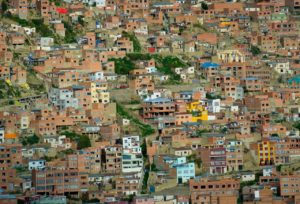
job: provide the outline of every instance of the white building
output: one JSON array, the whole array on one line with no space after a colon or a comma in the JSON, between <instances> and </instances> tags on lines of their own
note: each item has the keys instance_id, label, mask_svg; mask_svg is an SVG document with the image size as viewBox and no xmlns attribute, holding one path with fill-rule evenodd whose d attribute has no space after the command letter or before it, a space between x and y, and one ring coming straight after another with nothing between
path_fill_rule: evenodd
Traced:
<instances>
[{"instance_id":1,"label":"white building","mask_svg":"<svg viewBox=\"0 0 300 204\"><path fill-rule=\"evenodd\" d=\"M139 136L124 136L123 139L123 151L124 153L128 153L141 154L141 152L140 141Z\"/></svg>"},{"instance_id":2,"label":"white building","mask_svg":"<svg viewBox=\"0 0 300 204\"><path fill-rule=\"evenodd\" d=\"M50 47L54 45L54 38L48 37L41 37L40 41L40 45L42 50L50 50Z\"/></svg>"},{"instance_id":3,"label":"white building","mask_svg":"<svg viewBox=\"0 0 300 204\"><path fill-rule=\"evenodd\" d=\"M122 172L125 173L141 172L143 168L143 158L142 154L124 153L123 151L122 160Z\"/></svg>"},{"instance_id":4,"label":"white building","mask_svg":"<svg viewBox=\"0 0 300 204\"><path fill-rule=\"evenodd\" d=\"M245 172L247 173L242 173L241 178L242 182L253 181L255 180L255 174L250 172Z\"/></svg>"},{"instance_id":5,"label":"white building","mask_svg":"<svg viewBox=\"0 0 300 204\"><path fill-rule=\"evenodd\" d=\"M104 74L103 72L91 72L93 73L89 73L89 78L91 81L104 80L105 79Z\"/></svg>"},{"instance_id":6,"label":"white building","mask_svg":"<svg viewBox=\"0 0 300 204\"><path fill-rule=\"evenodd\" d=\"M44 143L46 143L50 144L51 147L56 148L60 147L66 149L67 149L71 148L72 144L69 140L68 141L65 135L60 135L62 136L54 136L44 137Z\"/></svg>"},{"instance_id":7,"label":"white building","mask_svg":"<svg viewBox=\"0 0 300 204\"><path fill-rule=\"evenodd\" d=\"M144 100L148 100L152 99L161 98L162 97L162 93L159 91L155 91L154 89L153 93L147 95L145 99L144 97Z\"/></svg>"},{"instance_id":8,"label":"white building","mask_svg":"<svg viewBox=\"0 0 300 204\"><path fill-rule=\"evenodd\" d=\"M292 70L290 68L290 62L288 61L283 61L279 62L273 62L269 63L269 66L274 69L277 73L282 74L292 74Z\"/></svg>"},{"instance_id":9,"label":"white building","mask_svg":"<svg viewBox=\"0 0 300 204\"><path fill-rule=\"evenodd\" d=\"M28 169L31 170L41 170L45 168L45 160L31 160L33 161L29 161L28 165Z\"/></svg>"},{"instance_id":10,"label":"white building","mask_svg":"<svg viewBox=\"0 0 300 204\"><path fill-rule=\"evenodd\" d=\"M73 91L66 89L62 89L52 88L49 93L49 99L52 104L56 106L60 109L64 109L70 107L77 109L79 105L79 103L78 99L73 96Z\"/></svg>"},{"instance_id":11,"label":"white building","mask_svg":"<svg viewBox=\"0 0 300 204\"><path fill-rule=\"evenodd\" d=\"M195 67L188 67L186 70L187 74L194 74L195 72Z\"/></svg>"},{"instance_id":12,"label":"white building","mask_svg":"<svg viewBox=\"0 0 300 204\"><path fill-rule=\"evenodd\" d=\"M212 100L208 100L207 103L207 110L212 113L219 113L221 109L221 100L219 99L210 99Z\"/></svg>"},{"instance_id":13,"label":"white building","mask_svg":"<svg viewBox=\"0 0 300 204\"><path fill-rule=\"evenodd\" d=\"M36 29L34 26L33 28L27 27L23 27L24 31L27 35L31 35L35 33L36 33Z\"/></svg>"},{"instance_id":14,"label":"white building","mask_svg":"<svg viewBox=\"0 0 300 204\"><path fill-rule=\"evenodd\" d=\"M140 140L139 136L124 136L122 140L123 140L123 145L122 164L122 172L125 173L132 173L136 172L140 174L143 168L143 160L142 151L140 145Z\"/></svg>"},{"instance_id":15,"label":"white building","mask_svg":"<svg viewBox=\"0 0 300 204\"><path fill-rule=\"evenodd\" d=\"M267 166L263 168L263 176L271 176L271 175L273 171L273 167L271 166Z\"/></svg>"}]
</instances>

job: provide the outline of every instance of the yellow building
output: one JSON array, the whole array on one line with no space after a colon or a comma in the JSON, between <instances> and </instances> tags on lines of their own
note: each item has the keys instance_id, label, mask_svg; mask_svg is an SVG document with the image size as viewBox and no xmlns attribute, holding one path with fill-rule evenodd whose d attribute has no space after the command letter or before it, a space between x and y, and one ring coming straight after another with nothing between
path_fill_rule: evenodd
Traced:
<instances>
[{"instance_id":1,"label":"yellow building","mask_svg":"<svg viewBox=\"0 0 300 204\"><path fill-rule=\"evenodd\" d=\"M186 109L187 107L187 112L192 114L192 121L190 122L196 122L200 120L206 121L207 119L208 121L208 111L204 108L200 102L197 101L195 102L188 103Z\"/></svg>"},{"instance_id":2,"label":"yellow building","mask_svg":"<svg viewBox=\"0 0 300 204\"><path fill-rule=\"evenodd\" d=\"M110 102L110 93L107 91L101 91L97 93L99 94L98 95L99 103L104 103L105 104Z\"/></svg>"},{"instance_id":3,"label":"yellow building","mask_svg":"<svg viewBox=\"0 0 300 204\"><path fill-rule=\"evenodd\" d=\"M104 82L91 82L91 92L92 102L95 103L109 103L110 101L110 95L108 91L108 83Z\"/></svg>"},{"instance_id":4,"label":"yellow building","mask_svg":"<svg viewBox=\"0 0 300 204\"><path fill-rule=\"evenodd\" d=\"M257 144L257 148L259 163L259 165L270 165L275 164L276 154L276 142L274 141L267 140L263 140Z\"/></svg>"},{"instance_id":5,"label":"yellow building","mask_svg":"<svg viewBox=\"0 0 300 204\"><path fill-rule=\"evenodd\" d=\"M230 19L226 18L221 18L220 21L219 26L222 27L226 27L231 25L232 23Z\"/></svg>"}]
</instances>

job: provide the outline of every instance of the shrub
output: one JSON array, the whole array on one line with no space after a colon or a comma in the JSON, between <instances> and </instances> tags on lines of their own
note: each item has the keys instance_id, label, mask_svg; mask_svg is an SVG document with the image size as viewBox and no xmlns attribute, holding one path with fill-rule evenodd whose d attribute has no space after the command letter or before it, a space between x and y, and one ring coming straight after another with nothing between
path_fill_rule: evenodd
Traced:
<instances>
[{"instance_id":1,"label":"shrub","mask_svg":"<svg viewBox=\"0 0 300 204\"><path fill-rule=\"evenodd\" d=\"M91 142L88 136L78 134L74 132L65 131L60 134L64 135L77 143L77 149L79 150L84 148L91 147Z\"/></svg>"},{"instance_id":2,"label":"shrub","mask_svg":"<svg viewBox=\"0 0 300 204\"><path fill-rule=\"evenodd\" d=\"M134 33L130 33L123 31L122 33L123 37L128 37L130 40L131 41L133 42L133 46L134 52L141 52L142 48L140 43L138 39L137 38Z\"/></svg>"},{"instance_id":3,"label":"shrub","mask_svg":"<svg viewBox=\"0 0 300 204\"><path fill-rule=\"evenodd\" d=\"M261 52L259 48L255 46L252 45L251 48L251 53L255 56L260 54Z\"/></svg>"}]
</instances>

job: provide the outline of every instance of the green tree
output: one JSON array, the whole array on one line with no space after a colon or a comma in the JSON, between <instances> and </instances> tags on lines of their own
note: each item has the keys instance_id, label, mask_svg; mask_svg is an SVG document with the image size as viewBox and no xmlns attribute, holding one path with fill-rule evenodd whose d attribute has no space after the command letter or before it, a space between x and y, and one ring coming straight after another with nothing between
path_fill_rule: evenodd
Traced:
<instances>
[{"instance_id":1,"label":"green tree","mask_svg":"<svg viewBox=\"0 0 300 204\"><path fill-rule=\"evenodd\" d=\"M91 147L91 142L88 136L81 135L79 138L78 142L77 143L78 146L76 147L79 149L88 148L86 147Z\"/></svg>"},{"instance_id":2,"label":"green tree","mask_svg":"<svg viewBox=\"0 0 300 204\"><path fill-rule=\"evenodd\" d=\"M217 99L221 98L221 96L217 95L216 95L213 93L206 93L206 98L209 99Z\"/></svg>"},{"instance_id":3,"label":"green tree","mask_svg":"<svg viewBox=\"0 0 300 204\"><path fill-rule=\"evenodd\" d=\"M133 62L127 57L123 57L125 58L113 58L108 60L110 61L114 61L115 63L115 71L117 74L121 74L125 75L129 74L129 72L135 68L135 66Z\"/></svg>"},{"instance_id":4,"label":"green tree","mask_svg":"<svg viewBox=\"0 0 300 204\"><path fill-rule=\"evenodd\" d=\"M14 105L15 104L14 100L9 100L8 104L10 105Z\"/></svg>"},{"instance_id":5,"label":"green tree","mask_svg":"<svg viewBox=\"0 0 300 204\"><path fill-rule=\"evenodd\" d=\"M140 43L138 39L135 35L134 33L130 33L123 31L122 34L124 37L128 37L130 40L131 41L133 42L133 46L134 52L141 52L142 48Z\"/></svg>"},{"instance_id":6,"label":"green tree","mask_svg":"<svg viewBox=\"0 0 300 204\"><path fill-rule=\"evenodd\" d=\"M83 27L84 25L84 23L83 16L78 16L78 23L82 25Z\"/></svg>"},{"instance_id":7,"label":"green tree","mask_svg":"<svg viewBox=\"0 0 300 204\"><path fill-rule=\"evenodd\" d=\"M251 53L255 56L260 54L261 53L260 49L256 46L252 45L251 48Z\"/></svg>"},{"instance_id":8,"label":"green tree","mask_svg":"<svg viewBox=\"0 0 300 204\"><path fill-rule=\"evenodd\" d=\"M159 170L153 162L151 165L151 171L155 171L154 172Z\"/></svg>"},{"instance_id":9,"label":"green tree","mask_svg":"<svg viewBox=\"0 0 300 204\"><path fill-rule=\"evenodd\" d=\"M201 137L203 133L206 133L210 131L206 129L201 129L203 130L196 130L196 135L199 137Z\"/></svg>"},{"instance_id":10,"label":"green tree","mask_svg":"<svg viewBox=\"0 0 300 204\"><path fill-rule=\"evenodd\" d=\"M5 0L3 0L1 3L1 9L2 13L6 13L4 12L7 11L8 7L7 1Z\"/></svg>"},{"instance_id":11,"label":"green tree","mask_svg":"<svg viewBox=\"0 0 300 204\"><path fill-rule=\"evenodd\" d=\"M76 37L77 35L72 26L73 25L71 25L67 22L63 21L64 26L66 31L65 33L65 37L64 39L66 43L75 43L76 41Z\"/></svg>"},{"instance_id":12,"label":"green tree","mask_svg":"<svg viewBox=\"0 0 300 204\"><path fill-rule=\"evenodd\" d=\"M149 172L150 168L149 164L147 165L145 165L145 171L143 179L142 191L141 194L146 194L148 191L148 186Z\"/></svg>"},{"instance_id":13,"label":"green tree","mask_svg":"<svg viewBox=\"0 0 300 204\"><path fill-rule=\"evenodd\" d=\"M22 140L22 143L24 146L29 145L31 145L39 143L40 138L35 134L31 135L33 136L24 137Z\"/></svg>"},{"instance_id":14,"label":"green tree","mask_svg":"<svg viewBox=\"0 0 300 204\"><path fill-rule=\"evenodd\" d=\"M60 134L64 135L77 143L77 149L79 149L79 150L84 148L91 147L91 142L88 136L78 134L74 132L65 131Z\"/></svg>"},{"instance_id":15,"label":"green tree","mask_svg":"<svg viewBox=\"0 0 300 204\"><path fill-rule=\"evenodd\" d=\"M204 2L201 3L201 8L204 10L208 10L208 5Z\"/></svg>"},{"instance_id":16,"label":"green tree","mask_svg":"<svg viewBox=\"0 0 300 204\"><path fill-rule=\"evenodd\" d=\"M293 127L299 130L300 130L300 122L295 122L297 123L294 123Z\"/></svg>"},{"instance_id":17,"label":"green tree","mask_svg":"<svg viewBox=\"0 0 300 204\"><path fill-rule=\"evenodd\" d=\"M38 143L40 139L35 133L33 136L32 134L32 136L27 138L27 141L30 145Z\"/></svg>"},{"instance_id":18,"label":"green tree","mask_svg":"<svg viewBox=\"0 0 300 204\"><path fill-rule=\"evenodd\" d=\"M153 134L155 131L152 127L151 125L142 123L140 120L134 117L125 110L122 105L121 105L117 103L117 111L118 115L124 118L131 120L139 129L142 137L144 137Z\"/></svg>"}]
</instances>

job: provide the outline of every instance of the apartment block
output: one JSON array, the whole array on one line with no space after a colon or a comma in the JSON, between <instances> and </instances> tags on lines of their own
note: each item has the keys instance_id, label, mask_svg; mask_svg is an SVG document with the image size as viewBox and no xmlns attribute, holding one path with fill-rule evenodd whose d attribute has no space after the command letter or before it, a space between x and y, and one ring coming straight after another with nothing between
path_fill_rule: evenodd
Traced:
<instances>
[{"instance_id":1,"label":"apartment block","mask_svg":"<svg viewBox=\"0 0 300 204\"><path fill-rule=\"evenodd\" d=\"M116 178L116 190L118 195L127 195L125 196L132 195L137 195L139 190L140 178L135 174L123 174L125 175L121 175Z\"/></svg>"},{"instance_id":2,"label":"apartment block","mask_svg":"<svg viewBox=\"0 0 300 204\"><path fill-rule=\"evenodd\" d=\"M240 181L233 179L225 179L213 180L202 178L204 179L191 179L189 185L191 196L191 203L194 204L202 203L207 204L213 203L214 204L224 204L228 203L235 204L237 203L237 198L240 185Z\"/></svg>"},{"instance_id":3,"label":"apartment block","mask_svg":"<svg viewBox=\"0 0 300 204\"><path fill-rule=\"evenodd\" d=\"M174 102L170 99L166 98L157 98L153 99L145 100L143 103L143 118L147 120L149 120L156 121L154 120L160 117L164 118L165 117L169 117L174 116L175 110L175 106Z\"/></svg>"},{"instance_id":4,"label":"apartment block","mask_svg":"<svg viewBox=\"0 0 300 204\"><path fill-rule=\"evenodd\" d=\"M16 186L14 185L18 183L18 180L16 174L16 169L13 168L22 165L22 157L21 150L22 146L19 144L0 144L0 181L1 179L0 185L1 189L5 190L6 191L14 191Z\"/></svg>"},{"instance_id":5,"label":"apartment block","mask_svg":"<svg viewBox=\"0 0 300 204\"><path fill-rule=\"evenodd\" d=\"M32 177L33 187L35 188L35 192L38 194L62 195L66 194L78 196L82 193L87 191L88 185L88 173L81 173L76 169L59 168L53 167L49 167L44 170L32 170Z\"/></svg>"},{"instance_id":6,"label":"apartment block","mask_svg":"<svg viewBox=\"0 0 300 204\"><path fill-rule=\"evenodd\" d=\"M227 171L239 171L243 169L243 165L244 161L243 156L244 158L243 149L243 144L241 141L233 140L226 140L226 157Z\"/></svg>"},{"instance_id":7,"label":"apartment block","mask_svg":"<svg viewBox=\"0 0 300 204\"><path fill-rule=\"evenodd\" d=\"M103 156L103 160L104 170L107 172L113 172L117 173L121 172L122 168L122 147L117 145L113 146L108 146L104 148Z\"/></svg>"},{"instance_id":8,"label":"apartment block","mask_svg":"<svg viewBox=\"0 0 300 204\"><path fill-rule=\"evenodd\" d=\"M208 172L213 175L214 174L222 174L227 172L226 155L226 148L224 147L216 147L213 146L209 147L202 147L198 149L198 155L199 153L203 164L203 167L204 171Z\"/></svg>"}]
</instances>

